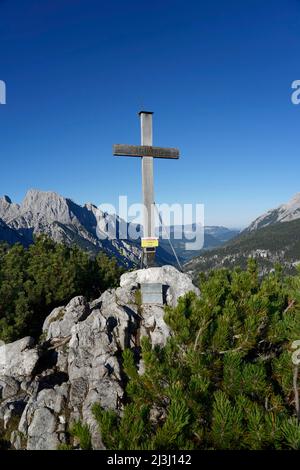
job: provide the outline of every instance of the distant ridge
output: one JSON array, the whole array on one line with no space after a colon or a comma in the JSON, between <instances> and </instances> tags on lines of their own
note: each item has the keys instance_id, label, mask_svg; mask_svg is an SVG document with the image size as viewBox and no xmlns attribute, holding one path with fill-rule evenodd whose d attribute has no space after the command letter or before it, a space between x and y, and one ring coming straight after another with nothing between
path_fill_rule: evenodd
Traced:
<instances>
[{"instance_id":1,"label":"distant ridge","mask_svg":"<svg viewBox=\"0 0 300 470\"><path fill-rule=\"evenodd\" d=\"M289 222L300 218L300 191L288 202L279 206L279 207L270 210L256 219L249 225L245 231L248 232L271 225L276 223L283 222Z\"/></svg>"},{"instance_id":2,"label":"distant ridge","mask_svg":"<svg viewBox=\"0 0 300 470\"><path fill-rule=\"evenodd\" d=\"M295 273L297 267L300 263L300 193L297 193L289 202L269 211L256 219L241 233L220 247L201 254L189 261L185 265L185 269L192 272L195 275L200 272L208 272L213 269L224 268L232 268L237 266L246 267L248 258L252 257L258 260L261 273L266 273L273 269L276 262L280 263L288 273Z\"/></svg>"}]
</instances>

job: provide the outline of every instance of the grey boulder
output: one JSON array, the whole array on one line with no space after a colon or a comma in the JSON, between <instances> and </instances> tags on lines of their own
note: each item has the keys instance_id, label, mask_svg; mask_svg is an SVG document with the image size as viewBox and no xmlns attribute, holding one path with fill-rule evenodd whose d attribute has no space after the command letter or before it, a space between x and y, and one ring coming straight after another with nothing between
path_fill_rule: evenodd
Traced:
<instances>
[{"instance_id":1,"label":"grey boulder","mask_svg":"<svg viewBox=\"0 0 300 470\"><path fill-rule=\"evenodd\" d=\"M173 266L166 265L162 267L154 267L146 269L142 269L126 273L121 276L120 282L120 286L124 288L135 285L139 285L143 283L160 283L166 287L166 301L169 306L176 307L179 298L189 292L193 292L199 295L200 293L199 289L195 287L190 277L185 273L180 272Z\"/></svg>"},{"instance_id":2,"label":"grey boulder","mask_svg":"<svg viewBox=\"0 0 300 470\"><path fill-rule=\"evenodd\" d=\"M14 378L21 378L31 375L36 365L39 358L38 349L34 345L34 340L30 337L26 337L12 343L5 344L0 347L0 376L8 376Z\"/></svg>"}]
</instances>

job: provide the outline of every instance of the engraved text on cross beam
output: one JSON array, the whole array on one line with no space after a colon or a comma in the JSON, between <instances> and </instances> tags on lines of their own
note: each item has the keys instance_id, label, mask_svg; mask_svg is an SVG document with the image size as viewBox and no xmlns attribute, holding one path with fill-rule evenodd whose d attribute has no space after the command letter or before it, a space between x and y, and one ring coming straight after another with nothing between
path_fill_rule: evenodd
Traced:
<instances>
[{"instance_id":1,"label":"engraved text on cross beam","mask_svg":"<svg viewBox=\"0 0 300 470\"><path fill-rule=\"evenodd\" d=\"M144 145L144 146L131 145L121 144L115 144L113 147L113 154L116 156L121 156L152 157L157 158L178 159L179 157L179 150L175 148L168 148L149 146Z\"/></svg>"}]
</instances>

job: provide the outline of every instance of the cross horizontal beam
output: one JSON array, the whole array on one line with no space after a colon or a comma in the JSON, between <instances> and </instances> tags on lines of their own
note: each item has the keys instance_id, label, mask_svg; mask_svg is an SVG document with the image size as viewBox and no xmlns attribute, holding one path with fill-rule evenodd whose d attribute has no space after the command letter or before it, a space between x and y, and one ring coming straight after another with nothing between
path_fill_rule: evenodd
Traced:
<instances>
[{"instance_id":1,"label":"cross horizontal beam","mask_svg":"<svg viewBox=\"0 0 300 470\"><path fill-rule=\"evenodd\" d=\"M141 146L121 144L114 144L113 147L113 155L118 156L146 157L162 158L167 159L179 159L179 150L176 148L167 148L150 146L146 145L147 146Z\"/></svg>"}]
</instances>

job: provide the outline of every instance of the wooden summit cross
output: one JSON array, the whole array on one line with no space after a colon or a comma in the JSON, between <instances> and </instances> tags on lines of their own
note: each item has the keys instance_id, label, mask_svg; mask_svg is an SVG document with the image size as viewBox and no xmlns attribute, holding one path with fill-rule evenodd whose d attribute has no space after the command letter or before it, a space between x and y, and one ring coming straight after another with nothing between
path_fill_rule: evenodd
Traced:
<instances>
[{"instance_id":1,"label":"wooden summit cross","mask_svg":"<svg viewBox=\"0 0 300 470\"><path fill-rule=\"evenodd\" d=\"M153 112L142 111L139 113L141 125L141 146L118 144L113 145L113 155L117 156L138 157L142 157L142 177L143 199L144 210L143 217L143 232L142 245L145 264L148 265L149 260L154 258L156 249L158 245L158 239L155 235L154 198L153 165L153 158L179 159L179 150L175 148L152 147L153 139L152 122Z\"/></svg>"}]
</instances>

